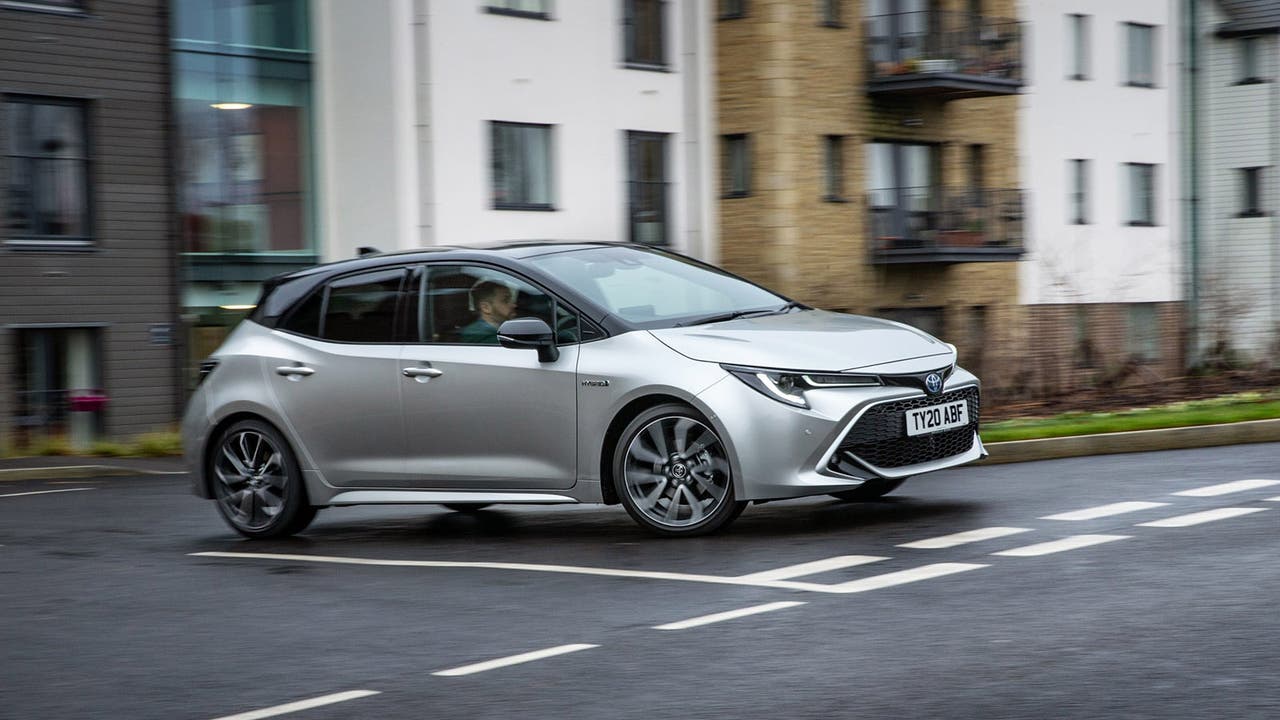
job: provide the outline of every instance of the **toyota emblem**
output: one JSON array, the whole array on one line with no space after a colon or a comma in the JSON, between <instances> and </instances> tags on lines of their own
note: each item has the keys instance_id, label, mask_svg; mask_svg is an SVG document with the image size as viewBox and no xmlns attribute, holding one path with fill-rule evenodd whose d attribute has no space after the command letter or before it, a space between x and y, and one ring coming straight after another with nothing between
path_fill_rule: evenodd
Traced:
<instances>
[{"instance_id":1,"label":"toyota emblem","mask_svg":"<svg viewBox=\"0 0 1280 720\"><path fill-rule=\"evenodd\" d=\"M937 373L930 373L925 379L925 385L928 392L935 395L941 392L942 388L942 377Z\"/></svg>"}]
</instances>

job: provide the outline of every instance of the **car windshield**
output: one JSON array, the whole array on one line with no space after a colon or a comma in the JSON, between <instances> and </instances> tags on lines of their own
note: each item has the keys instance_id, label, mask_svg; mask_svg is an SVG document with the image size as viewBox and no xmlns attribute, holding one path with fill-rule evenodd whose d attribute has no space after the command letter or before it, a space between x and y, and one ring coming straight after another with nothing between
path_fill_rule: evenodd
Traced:
<instances>
[{"instance_id":1,"label":"car windshield","mask_svg":"<svg viewBox=\"0 0 1280 720\"><path fill-rule=\"evenodd\" d=\"M784 298L729 274L674 255L622 246L567 251L531 258L530 262L625 320L644 328L659 328L719 321L750 314L782 311L793 306Z\"/></svg>"}]
</instances>

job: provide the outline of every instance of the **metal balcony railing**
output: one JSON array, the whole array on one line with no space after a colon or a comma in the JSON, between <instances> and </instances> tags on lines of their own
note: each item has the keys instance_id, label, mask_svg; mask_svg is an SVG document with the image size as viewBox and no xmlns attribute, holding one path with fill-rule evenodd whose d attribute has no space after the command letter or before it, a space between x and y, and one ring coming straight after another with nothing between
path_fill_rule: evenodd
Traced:
<instances>
[{"instance_id":1,"label":"metal balcony railing","mask_svg":"<svg viewBox=\"0 0 1280 720\"><path fill-rule=\"evenodd\" d=\"M950 191L918 187L875 191L869 199L870 252L873 263L1004 261L1016 260L1023 254L1023 192L1017 189L993 189Z\"/></svg>"},{"instance_id":2,"label":"metal balcony railing","mask_svg":"<svg viewBox=\"0 0 1280 720\"><path fill-rule=\"evenodd\" d=\"M949 12L908 12L869 17L865 24L868 87L871 92L924 93L935 91L973 96L1016 93L1023 83L1022 50L1022 24L1015 20Z\"/></svg>"}]
</instances>

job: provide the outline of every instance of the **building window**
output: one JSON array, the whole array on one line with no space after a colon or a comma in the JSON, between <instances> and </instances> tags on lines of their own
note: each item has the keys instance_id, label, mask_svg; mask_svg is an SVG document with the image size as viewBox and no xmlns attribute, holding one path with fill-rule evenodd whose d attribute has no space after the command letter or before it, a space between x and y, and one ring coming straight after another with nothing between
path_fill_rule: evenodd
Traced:
<instances>
[{"instance_id":1,"label":"building window","mask_svg":"<svg viewBox=\"0 0 1280 720\"><path fill-rule=\"evenodd\" d=\"M41 438L65 437L76 447L84 448L102 431L102 416L107 398L102 386L102 348L101 327L50 328L37 327L16 329L16 415L13 422L18 446L28 446Z\"/></svg>"},{"instance_id":2,"label":"building window","mask_svg":"<svg viewBox=\"0 0 1280 720\"><path fill-rule=\"evenodd\" d=\"M1125 165L1128 183L1129 195L1129 207L1128 224L1132 226L1151 226L1156 224L1155 203L1155 165L1151 164L1129 163Z\"/></svg>"},{"instance_id":3,"label":"building window","mask_svg":"<svg viewBox=\"0 0 1280 720\"><path fill-rule=\"evenodd\" d=\"M936 337L945 337L945 307L920 307L918 308L880 308L876 310L875 315L885 319L910 325Z\"/></svg>"},{"instance_id":4,"label":"building window","mask_svg":"<svg viewBox=\"0 0 1280 720\"><path fill-rule=\"evenodd\" d=\"M940 154L938 145L911 143L873 142L867 144L867 183L870 227L873 240L878 243L915 242L932 233L941 219L936 211L940 203L940 189L937 181L940 176ZM956 197L956 217L966 215L972 204Z\"/></svg>"},{"instance_id":5,"label":"building window","mask_svg":"<svg viewBox=\"0 0 1280 720\"><path fill-rule=\"evenodd\" d=\"M719 0L719 19L738 19L746 17L747 13L747 0Z\"/></svg>"},{"instance_id":6,"label":"building window","mask_svg":"<svg viewBox=\"0 0 1280 720\"><path fill-rule=\"evenodd\" d=\"M1068 29L1068 50L1069 54L1068 67L1068 78L1072 80L1086 80L1089 76L1089 64L1090 36L1089 31L1090 19L1089 15L1071 14L1066 16Z\"/></svg>"},{"instance_id":7,"label":"building window","mask_svg":"<svg viewBox=\"0 0 1280 720\"><path fill-rule=\"evenodd\" d=\"M630 67L645 69L666 69L665 48L665 0L624 0L624 29L625 63Z\"/></svg>"},{"instance_id":8,"label":"building window","mask_svg":"<svg viewBox=\"0 0 1280 720\"><path fill-rule=\"evenodd\" d=\"M827 27L839 28L844 27L842 16L842 0L819 0L819 7L821 18L820 25Z\"/></svg>"},{"instance_id":9,"label":"building window","mask_svg":"<svg viewBox=\"0 0 1280 720\"><path fill-rule=\"evenodd\" d=\"M1258 167L1240 168L1241 178L1241 206L1240 217L1259 217L1266 214L1262 206L1262 193L1263 167Z\"/></svg>"},{"instance_id":10,"label":"building window","mask_svg":"<svg viewBox=\"0 0 1280 720\"><path fill-rule=\"evenodd\" d=\"M832 202L842 202L846 200L844 189L844 137L837 135L829 135L824 137L825 200Z\"/></svg>"},{"instance_id":11,"label":"building window","mask_svg":"<svg viewBox=\"0 0 1280 720\"><path fill-rule=\"evenodd\" d=\"M1135 303L1128 306L1127 350L1131 359L1141 362L1154 362L1160 358L1160 329L1156 303Z\"/></svg>"},{"instance_id":12,"label":"building window","mask_svg":"<svg viewBox=\"0 0 1280 720\"><path fill-rule=\"evenodd\" d=\"M747 197L751 192L751 168L749 140L747 134L731 134L722 137L722 164L723 175L722 182L723 196L729 198Z\"/></svg>"},{"instance_id":13,"label":"building window","mask_svg":"<svg viewBox=\"0 0 1280 720\"><path fill-rule=\"evenodd\" d=\"M550 0L488 0L485 9L489 13L546 20L550 18Z\"/></svg>"},{"instance_id":14,"label":"building window","mask_svg":"<svg viewBox=\"0 0 1280 720\"><path fill-rule=\"evenodd\" d=\"M89 244L91 232L91 206L88 181L89 171L87 125L87 106L84 101L55 98L9 96L5 98L3 122L4 135L8 138L5 149L8 178L3 212L8 244L14 245L35 245L52 244L60 247Z\"/></svg>"},{"instance_id":15,"label":"building window","mask_svg":"<svg viewBox=\"0 0 1280 720\"><path fill-rule=\"evenodd\" d=\"M1089 223L1088 183L1089 161L1085 159L1073 159L1068 161L1069 166L1071 189L1069 199L1069 223L1082 225Z\"/></svg>"},{"instance_id":16,"label":"building window","mask_svg":"<svg viewBox=\"0 0 1280 720\"><path fill-rule=\"evenodd\" d=\"M1261 38L1255 36L1240 38L1239 48L1240 70L1240 83L1243 84L1263 82L1263 74L1260 67L1260 51Z\"/></svg>"},{"instance_id":17,"label":"building window","mask_svg":"<svg viewBox=\"0 0 1280 720\"><path fill-rule=\"evenodd\" d=\"M552 177L552 164L551 125L491 122L492 150L493 209L516 210L553 210Z\"/></svg>"},{"instance_id":18,"label":"building window","mask_svg":"<svg viewBox=\"0 0 1280 720\"><path fill-rule=\"evenodd\" d=\"M668 193L667 162L668 135L663 133L627 131L630 235L631 242L653 245L666 245L669 241L667 230L667 197Z\"/></svg>"},{"instance_id":19,"label":"building window","mask_svg":"<svg viewBox=\"0 0 1280 720\"><path fill-rule=\"evenodd\" d=\"M1126 22L1127 68L1126 81L1128 85L1140 87L1154 87L1156 82L1155 69L1156 43L1154 26Z\"/></svg>"}]
</instances>

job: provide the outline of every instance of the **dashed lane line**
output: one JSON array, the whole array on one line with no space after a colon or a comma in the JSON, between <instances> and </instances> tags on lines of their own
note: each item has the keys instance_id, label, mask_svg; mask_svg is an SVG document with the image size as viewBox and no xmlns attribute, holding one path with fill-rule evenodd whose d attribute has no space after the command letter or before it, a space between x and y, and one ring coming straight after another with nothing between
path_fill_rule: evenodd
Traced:
<instances>
[{"instance_id":1,"label":"dashed lane line","mask_svg":"<svg viewBox=\"0 0 1280 720\"><path fill-rule=\"evenodd\" d=\"M449 669L432 673L433 676L454 677L469 675L490 670L534 661L598 647L592 644L569 644L545 649Z\"/></svg>"},{"instance_id":2,"label":"dashed lane line","mask_svg":"<svg viewBox=\"0 0 1280 720\"><path fill-rule=\"evenodd\" d=\"M1138 526L1144 527L1181 528L1214 521L1232 518L1269 510L1269 508L1251 508L1229 507L1177 516L1139 524Z\"/></svg>"},{"instance_id":3,"label":"dashed lane line","mask_svg":"<svg viewBox=\"0 0 1280 720\"><path fill-rule=\"evenodd\" d=\"M655 626L651 629L660 630L681 630L706 625L807 604L799 601L785 601L760 605L697 617L681 621Z\"/></svg>"},{"instance_id":4,"label":"dashed lane line","mask_svg":"<svg viewBox=\"0 0 1280 720\"><path fill-rule=\"evenodd\" d=\"M1177 496L1198 497L1209 497L1272 486L1280 485L1280 481L1268 479L1248 479L1198 488L1172 493Z\"/></svg>"},{"instance_id":5,"label":"dashed lane line","mask_svg":"<svg viewBox=\"0 0 1280 720\"><path fill-rule=\"evenodd\" d=\"M1121 502L1046 516L1038 518L1044 520L1069 521L1084 521L1166 506L1168 503L1156 502L1133 501L1129 502Z\"/></svg>"},{"instance_id":6,"label":"dashed lane line","mask_svg":"<svg viewBox=\"0 0 1280 720\"><path fill-rule=\"evenodd\" d=\"M378 691L362 690L356 690L337 693L253 711L216 718L215 720L258 720L347 701L380 694Z\"/></svg>"},{"instance_id":7,"label":"dashed lane line","mask_svg":"<svg viewBox=\"0 0 1280 720\"><path fill-rule=\"evenodd\" d=\"M71 488L51 490L35 491L15 493L0 494L0 498L7 497L14 497L46 494L74 492L92 490L97 488L85 487Z\"/></svg>"},{"instance_id":8,"label":"dashed lane line","mask_svg":"<svg viewBox=\"0 0 1280 720\"><path fill-rule=\"evenodd\" d=\"M1004 527L991 527L962 532L898 545L897 547L917 549L940 549L949 548L965 544L1003 537L1030 531L1030 528Z\"/></svg>"},{"instance_id":9,"label":"dashed lane line","mask_svg":"<svg viewBox=\"0 0 1280 720\"><path fill-rule=\"evenodd\" d=\"M968 571L988 567L984 564L958 563L938 563L907 570L868 577L831 586L824 591L843 594L861 593Z\"/></svg>"},{"instance_id":10,"label":"dashed lane line","mask_svg":"<svg viewBox=\"0 0 1280 720\"><path fill-rule=\"evenodd\" d=\"M1267 498L1263 501L1270 502L1280 502L1280 496L1276 496L1276 497Z\"/></svg>"},{"instance_id":11,"label":"dashed lane line","mask_svg":"<svg viewBox=\"0 0 1280 720\"><path fill-rule=\"evenodd\" d=\"M877 562L888 559L883 557L856 555L849 555L829 558L740 576L740 580L765 581L783 580L840 569Z\"/></svg>"},{"instance_id":12,"label":"dashed lane line","mask_svg":"<svg viewBox=\"0 0 1280 720\"><path fill-rule=\"evenodd\" d=\"M992 553L997 556L1018 557L1034 557L1078 549L1129 538L1131 536L1109 535L1078 535L1063 539L1035 544Z\"/></svg>"}]
</instances>

